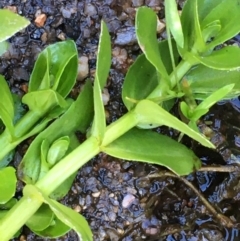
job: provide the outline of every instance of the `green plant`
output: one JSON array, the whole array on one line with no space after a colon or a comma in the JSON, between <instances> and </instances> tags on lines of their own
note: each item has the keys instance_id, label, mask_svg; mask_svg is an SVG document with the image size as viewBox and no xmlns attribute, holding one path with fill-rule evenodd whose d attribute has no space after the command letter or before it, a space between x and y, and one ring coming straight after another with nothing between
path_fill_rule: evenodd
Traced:
<instances>
[{"instance_id":1,"label":"green plant","mask_svg":"<svg viewBox=\"0 0 240 241\"><path fill-rule=\"evenodd\" d=\"M6 9L0 9L0 19L1 23L0 30L0 56L5 52L7 51L8 47L8 42L5 40L7 39L14 35L17 32L21 30L31 23L26 19Z\"/></svg>"},{"instance_id":2,"label":"green plant","mask_svg":"<svg viewBox=\"0 0 240 241\"><path fill-rule=\"evenodd\" d=\"M66 194L78 169L94 156L101 152L120 158L158 164L166 167L178 175L186 175L200 168L201 163L194 153L181 144L165 136L155 133L151 129L157 126L165 125L175 129L189 136L207 147L214 148L213 144L197 130L196 121L215 103L223 98L231 98L240 94L239 81L239 48L230 46L215 51L215 46L219 45L239 32L240 24L229 25L229 10L234 20L240 7L238 0L224 1L187 0L180 19L178 14L175 0L168 0L165 7L166 11L167 31L169 36L168 41L158 42L156 36L156 15L151 9L144 7L138 9L136 17L136 32L139 44L143 52L128 71L124 82L122 94L124 104L129 112L110 125L106 127L104 108L101 96L101 92L106 82L111 61L110 39L106 25L102 21L97 60L96 72L93 89L90 82L86 82L84 89L75 101L64 100L74 84L77 69L76 52L73 42L70 41L49 46L39 56L30 79L29 92L23 99L23 103L28 104L29 110L14 126L13 121L13 108L10 92L6 87L5 90L11 112L8 111L2 119L5 126L5 130L0 137L0 143L8 150L5 155L16 146L11 144L16 140L21 141L40 126L42 131L33 141L18 168L19 177L27 184L23 190L23 197L1 216L0 227L1 239L5 241L10 238L25 224L34 232L42 236L57 237L67 232L70 227L74 229L82 240L92 240L91 230L82 216L56 201ZM182 122L168 112L172 108L174 98L181 98L180 108L184 116L189 119L188 125ZM88 137L80 146L73 133L77 130L85 133L89 126ZM12 181L11 190L7 190L8 196L3 199L3 203L8 203L14 194L14 185L16 178L12 175L6 181ZM30 125L28 130L24 129L28 119L29 111L36 121ZM47 127L48 119L59 117ZM196 103L195 99L202 100L200 104ZM7 111L2 108L1 116ZM63 51L66 55L62 56Z\"/></svg>"}]
</instances>

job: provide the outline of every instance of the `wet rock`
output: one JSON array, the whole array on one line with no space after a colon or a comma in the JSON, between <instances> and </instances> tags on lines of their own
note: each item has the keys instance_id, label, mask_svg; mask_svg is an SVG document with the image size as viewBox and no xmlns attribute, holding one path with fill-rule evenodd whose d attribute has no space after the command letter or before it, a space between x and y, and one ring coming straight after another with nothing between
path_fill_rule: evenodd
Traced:
<instances>
[{"instance_id":1,"label":"wet rock","mask_svg":"<svg viewBox=\"0 0 240 241\"><path fill-rule=\"evenodd\" d=\"M90 16L96 15L97 13L96 7L92 4L88 3L85 4L84 13L85 15Z\"/></svg>"},{"instance_id":2,"label":"wet rock","mask_svg":"<svg viewBox=\"0 0 240 241\"><path fill-rule=\"evenodd\" d=\"M135 202L136 198L135 196L131 194L126 194L128 195L125 195L122 201L122 207L124 208L128 208L129 207Z\"/></svg>"},{"instance_id":3,"label":"wet rock","mask_svg":"<svg viewBox=\"0 0 240 241\"><path fill-rule=\"evenodd\" d=\"M135 28L133 27L126 27L121 29L117 32L117 36L114 42L116 43L114 44L121 45L131 45L137 42L135 31Z\"/></svg>"},{"instance_id":4,"label":"wet rock","mask_svg":"<svg viewBox=\"0 0 240 241\"><path fill-rule=\"evenodd\" d=\"M71 18L71 13L70 9L63 8L61 12L62 12L62 15L63 17L68 19Z\"/></svg>"},{"instance_id":5,"label":"wet rock","mask_svg":"<svg viewBox=\"0 0 240 241\"><path fill-rule=\"evenodd\" d=\"M94 177L90 177L92 178L88 178L86 182L85 190L87 191L98 192L97 186L98 182L96 178Z\"/></svg>"},{"instance_id":6,"label":"wet rock","mask_svg":"<svg viewBox=\"0 0 240 241\"><path fill-rule=\"evenodd\" d=\"M26 69L22 68L15 68L13 71L12 79L13 78L15 80L25 80L25 81L29 79L29 75Z\"/></svg>"}]
</instances>

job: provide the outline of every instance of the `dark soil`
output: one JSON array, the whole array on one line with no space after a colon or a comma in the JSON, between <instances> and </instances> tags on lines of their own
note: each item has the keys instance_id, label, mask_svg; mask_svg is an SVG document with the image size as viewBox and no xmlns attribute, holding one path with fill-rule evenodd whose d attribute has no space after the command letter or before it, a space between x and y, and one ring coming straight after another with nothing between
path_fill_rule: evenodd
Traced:
<instances>
[{"instance_id":1,"label":"dark soil","mask_svg":"<svg viewBox=\"0 0 240 241\"><path fill-rule=\"evenodd\" d=\"M69 194L61 201L85 216L89 223L93 232L95 241L138 241L142 240L155 241L172 241L176 240L201 241L236 241L240 239L237 229L228 229L221 224L202 203L197 195L179 179L165 176L149 179L148 176L161 170L160 167L146 164L119 160L102 154L92 160L80 170ZM12 91L21 95L25 93L30 74L38 53L48 45L66 39L72 39L76 41L79 55L88 57L89 71L89 77L94 71L96 60L96 53L100 28L100 20L104 19L107 24L112 37L113 59L107 89L110 95L110 99L106 106L109 123L115 120L125 112L121 99L121 88L125 73L138 54L139 50L134 32L135 8L144 5L150 6L156 10L160 19L164 19L163 0L101 0L97 1L89 0L1 0L0 8L12 6L16 7L16 11L30 20L31 25L10 39L11 46L9 51L0 60L0 73L4 75L8 81ZM240 101L236 99L215 106L207 116L202 120L201 127L210 128L212 141L217 145L217 151L213 151L200 146L186 138L183 139L184 143L193 149L201 159L204 165L239 165L240 157ZM240 222L239 173L197 172L186 177L216 209L237 222ZM25 227L21 236L17 240L51 240L36 237ZM48 16L45 25L39 29L34 23L37 13L43 13ZM78 241L78 237L71 231L69 234L56 240ZM23 146L19 146L15 158L21 158ZM161 132L172 133L173 138L179 134L163 128ZM83 82L78 81L76 88L80 88ZM237 45L238 37L230 42ZM166 36L164 30L159 38ZM180 7L183 1L179 1Z\"/></svg>"}]
</instances>

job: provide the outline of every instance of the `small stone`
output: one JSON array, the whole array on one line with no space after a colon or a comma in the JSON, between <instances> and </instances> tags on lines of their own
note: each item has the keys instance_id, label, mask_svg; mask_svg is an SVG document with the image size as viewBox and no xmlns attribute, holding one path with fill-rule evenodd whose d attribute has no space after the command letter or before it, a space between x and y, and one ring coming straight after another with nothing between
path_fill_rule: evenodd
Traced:
<instances>
[{"instance_id":1,"label":"small stone","mask_svg":"<svg viewBox=\"0 0 240 241\"><path fill-rule=\"evenodd\" d=\"M102 192L95 192L91 194L93 195L91 196L95 197L99 197L101 193Z\"/></svg>"},{"instance_id":2,"label":"small stone","mask_svg":"<svg viewBox=\"0 0 240 241\"><path fill-rule=\"evenodd\" d=\"M162 33L164 31L166 24L162 21L158 19L157 22L157 33Z\"/></svg>"},{"instance_id":3,"label":"small stone","mask_svg":"<svg viewBox=\"0 0 240 241\"><path fill-rule=\"evenodd\" d=\"M116 213L110 211L108 214L108 216L109 220L114 222L116 219Z\"/></svg>"},{"instance_id":4,"label":"small stone","mask_svg":"<svg viewBox=\"0 0 240 241\"><path fill-rule=\"evenodd\" d=\"M21 235L19 240L22 241L26 241L27 240L25 235Z\"/></svg>"},{"instance_id":5,"label":"small stone","mask_svg":"<svg viewBox=\"0 0 240 241\"><path fill-rule=\"evenodd\" d=\"M102 98L104 106L106 106L108 104L110 97L108 90L109 89L104 88L102 92Z\"/></svg>"},{"instance_id":6,"label":"small stone","mask_svg":"<svg viewBox=\"0 0 240 241\"><path fill-rule=\"evenodd\" d=\"M124 199L123 197L122 206L123 208L127 208L131 206L135 200L136 199L134 195L130 194L126 194L128 195L125 195Z\"/></svg>"},{"instance_id":7,"label":"small stone","mask_svg":"<svg viewBox=\"0 0 240 241\"><path fill-rule=\"evenodd\" d=\"M88 16L92 16L97 14L97 11L95 6L89 3L87 4L85 4L84 14Z\"/></svg>"},{"instance_id":8,"label":"small stone","mask_svg":"<svg viewBox=\"0 0 240 241\"><path fill-rule=\"evenodd\" d=\"M81 81L85 79L88 76L89 72L88 57L84 56L83 56L79 58L78 61L78 73L77 80Z\"/></svg>"},{"instance_id":9,"label":"small stone","mask_svg":"<svg viewBox=\"0 0 240 241\"><path fill-rule=\"evenodd\" d=\"M71 18L71 11L68 9L63 8L62 11L62 16L65 18Z\"/></svg>"},{"instance_id":10,"label":"small stone","mask_svg":"<svg viewBox=\"0 0 240 241\"><path fill-rule=\"evenodd\" d=\"M63 41L66 40L66 37L64 33L62 32L60 32L57 36L57 38Z\"/></svg>"},{"instance_id":11,"label":"small stone","mask_svg":"<svg viewBox=\"0 0 240 241\"><path fill-rule=\"evenodd\" d=\"M123 233L124 235L124 230L119 228L117 228L117 232L122 235Z\"/></svg>"},{"instance_id":12,"label":"small stone","mask_svg":"<svg viewBox=\"0 0 240 241\"><path fill-rule=\"evenodd\" d=\"M135 31L135 28L133 27L125 27L127 28L123 28L118 31L117 32L117 36L115 40L115 44L120 45L131 45L137 42Z\"/></svg>"},{"instance_id":13,"label":"small stone","mask_svg":"<svg viewBox=\"0 0 240 241\"><path fill-rule=\"evenodd\" d=\"M46 14L41 14L37 16L34 22L36 23L34 24L38 27L43 27L45 23L47 18Z\"/></svg>"},{"instance_id":14,"label":"small stone","mask_svg":"<svg viewBox=\"0 0 240 241\"><path fill-rule=\"evenodd\" d=\"M41 36L41 41L44 43L46 43L48 39L48 35L47 32L44 32Z\"/></svg>"},{"instance_id":15,"label":"small stone","mask_svg":"<svg viewBox=\"0 0 240 241\"><path fill-rule=\"evenodd\" d=\"M74 212L75 211L79 213L81 212L81 208L80 205L76 205L74 208Z\"/></svg>"},{"instance_id":16,"label":"small stone","mask_svg":"<svg viewBox=\"0 0 240 241\"><path fill-rule=\"evenodd\" d=\"M35 18L36 18L42 14L42 13L41 9L38 9L35 14Z\"/></svg>"}]
</instances>

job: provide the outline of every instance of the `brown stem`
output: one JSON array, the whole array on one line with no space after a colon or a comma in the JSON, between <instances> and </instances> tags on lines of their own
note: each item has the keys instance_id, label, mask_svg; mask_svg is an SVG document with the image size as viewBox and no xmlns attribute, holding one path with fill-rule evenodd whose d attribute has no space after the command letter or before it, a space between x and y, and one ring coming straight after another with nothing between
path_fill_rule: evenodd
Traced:
<instances>
[{"instance_id":1,"label":"brown stem","mask_svg":"<svg viewBox=\"0 0 240 241\"><path fill-rule=\"evenodd\" d=\"M198 171L203 172L203 171L220 172L238 172L240 171L240 167L238 166L205 166L201 167Z\"/></svg>"}]
</instances>

